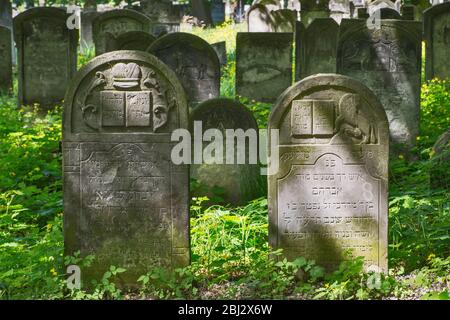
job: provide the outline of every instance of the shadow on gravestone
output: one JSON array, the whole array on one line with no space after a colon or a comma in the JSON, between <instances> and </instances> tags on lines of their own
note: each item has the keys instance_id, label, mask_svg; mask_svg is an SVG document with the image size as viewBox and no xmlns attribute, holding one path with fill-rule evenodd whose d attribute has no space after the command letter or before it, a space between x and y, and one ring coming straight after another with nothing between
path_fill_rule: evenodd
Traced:
<instances>
[{"instance_id":1,"label":"shadow on gravestone","mask_svg":"<svg viewBox=\"0 0 450 320\"><path fill-rule=\"evenodd\" d=\"M187 266L190 261L189 234L189 170L187 165L175 165L171 160L171 151L175 143L171 141L171 133L178 128L188 129L188 108L183 88L173 71L155 57L147 53L138 51L115 51L94 58L76 74L66 94L63 118L64 231L65 255L71 255L80 250L80 256L95 255L95 259L90 267L81 267L81 278L85 286L89 286L91 278L99 280L111 265L128 270L117 277L120 287L137 287L137 278L156 266L171 268Z\"/></svg>"},{"instance_id":2,"label":"shadow on gravestone","mask_svg":"<svg viewBox=\"0 0 450 320\"><path fill-rule=\"evenodd\" d=\"M339 26L335 20L331 18L316 18L306 29L301 22L297 22L297 26L295 36L296 46L295 48L296 52L295 56L296 62L296 81L311 75L321 73L336 73L337 53L337 39L339 30Z\"/></svg>"},{"instance_id":3,"label":"shadow on gravestone","mask_svg":"<svg viewBox=\"0 0 450 320\"><path fill-rule=\"evenodd\" d=\"M215 134L213 142L204 142L202 151L203 163L191 165L191 175L199 184L199 195L207 195L213 204L225 204L242 205L265 194L265 177L260 175L260 167L258 163L258 125L251 111L244 105L232 99L219 98L206 101L193 109L190 115L190 128L191 134L198 134L194 128L195 124L202 135L208 130L208 134L215 129L221 132L222 139ZM232 140L234 153L232 165L227 163L227 151L226 144L230 142L226 135L226 129L243 130L246 136L243 141L239 138ZM236 161L241 155L245 155L245 163L240 164ZM245 145L244 152L238 150ZM219 151L222 146L222 152Z\"/></svg>"},{"instance_id":4,"label":"shadow on gravestone","mask_svg":"<svg viewBox=\"0 0 450 320\"><path fill-rule=\"evenodd\" d=\"M115 43L116 47L116 50L136 50L145 51L156 39L154 36L147 32L141 31L132 31L119 35L116 39Z\"/></svg>"},{"instance_id":5,"label":"shadow on gravestone","mask_svg":"<svg viewBox=\"0 0 450 320\"><path fill-rule=\"evenodd\" d=\"M247 27L247 32L274 32L273 26L273 22L272 17L269 10L265 6L261 4L254 4L249 10L246 15Z\"/></svg>"},{"instance_id":6,"label":"shadow on gravestone","mask_svg":"<svg viewBox=\"0 0 450 320\"><path fill-rule=\"evenodd\" d=\"M292 53L293 33L261 33L251 32L249 33L238 33L236 40L236 77L235 81L236 95L262 102L273 102L288 87L292 84Z\"/></svg>"},{"instance_id":7,"label":"shadow on gravestone","mask_svg":"<svg viewBox=\"0 0 450 320\"><path fill-rule=\"evenodd\" d=\"M179 32L181 33L170 33L159 38L146 50L157 57L171 68L176 73L184 88L188 98L188 103L191 108L200 103L210 99L219 97L220 93L220 63L216 53L209 43L199 37L192 34Z\"/></svg>"},{"instance_id":8,"label":"shadow on gravestone","mask_svg":"<svg viewBox=\"0 0 450 320\"><path fill-rule=\"evenodd\" d=\"M344 19L340 26L337 55L338 59L337 69L338 73L350 76L364 83L375 93L382 103L389 119L391 139L391 154L403 154L410 158L410 150L415 144L419 129L419 122L421 79L421 24L415 21L395 20L379 20L379 25L369 29L365 20L350 20Z\"/></svg>"},{"instance_id":9,"label":"shadow on gravestone","mask_svg":"<svg viewBox=\"0 0 450 320\"><path fill-rule=\"evenodd\" d=\"M221 66L225 66L227 63L227 62L226 41L223 41L219 42L211 44L212 47L215 51L219 59Z\"/></svg>"},{"instance_id":10,"label":"shadow on gravestone","mask_svg":"<svg viewBox=\"0 0 450 320\"><path fill-rule=\"evenodd\" d=\"M122 9L118 9L100 13L93 21L93 37L95 45L95 53L98 55L108 52L113 51L114 49L116 39L122 34L132 31L136 31L151 32L151 20L145 15L134 10Z\"/></svg>"},{"instance_id":11,"label":"shadow on gravestone","mask_svg":"<svg viewBox=\"0 0 450 320\"><path fill-rule=\"evenodd\" d=\"M278 152L279 170L268 177L269 241L272 248L277 249L282 248L284 256L291 261L299 257L312 259L329 270L335 269L346 258L346 250L352 250L352 256L364 256L366 269L388 271L387 258L389 129L386 115L380 102L374 94L360 82L345 76L333 74L320 74L306 78L295 84L280 95L270 115L268 130L279 130L279 144L269 141L269 159L276 148Z\"/></svg>"},{"instance_id":12,"label":"shadow on gravestone","mask_svg":"<svg viewBox=\"0 0 450 320\"><path fill-rule=\"evenodd\" d=\"M281 10L276 10L271 12L272 19L273 23L273 28L275 32L294 32L295 30L295 26L297 18L297 12L289 9L279 9Z\"/></svg>"},{"instance_id":13,"label":"shadow on gravestone","mask_svg":"<svg viewBox=\"0 0 450 320\"><path fill-rule=\"evenodd\" d=\"M424 11L423 20L424 18L424 34L426 45L425 76L425 80L430 80L436 77L441 79L450 78L450 70L448 58L450 50L450 2L440 4L436 5Z\"/></svg>"},{"instance_id":14,"label":"shadow on gravestone","mask_svg":"<svg viewBox=\"0 0 450 320\"><path fill-rule=\"evenodd\" d=\"M1 69L0 76L0 92L7 93L11 92L12 86L12 34L11 29L0 25L0 71Z\"/></svg>"},{"instance_id":15,"label":"shadow on gravestone","mask_svg":"<svg viewBox=\"0 0 450 320\"><path fill-rule=\"evenodd\" d=\"M41 113L62 102L66 90L73 75L76 71L77 65L77 55L78 33L76 29L71 30L67 28L66 22L69 15L62 8L42 7L35 7L27 10L14 17L14 36L18 52L18 80L19 88L18 97L20 106L27 105L39 104Z\"/></svg>"}]
</instances>

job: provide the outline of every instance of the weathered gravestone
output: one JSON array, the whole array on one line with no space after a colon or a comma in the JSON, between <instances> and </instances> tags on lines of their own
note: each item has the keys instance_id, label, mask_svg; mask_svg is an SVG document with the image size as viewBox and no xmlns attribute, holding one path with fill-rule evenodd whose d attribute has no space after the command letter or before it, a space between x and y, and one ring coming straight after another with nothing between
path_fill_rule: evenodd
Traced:
<instances>
[{"instance_id":1,"label":"weathered gravestone","mask_svg":"<svg viewBox=\"0 0 450 320\"><path fill-rule=\"evenodd\" d=\"M395 11L399 14L399 12L394 2L387 0L376 0L374 1L368 1L367 6L367 11L370 16L371 16L377 11L384 9L388 9L389 10L384 10L384 12Z\"/></svg>"},{"instance_id":2,"label":"weathered gravestone","mask_svg":"<svg viewBox=\"0 0 450 320\"><path fill-rule=\"evenodd\" d=\"M188 33L172 33L159 38L149 47L147 51L153 54L175 71L181 82L187 95L190 107L207 100L218 97L220 93L220 64L216 53L212 47L206 41L199 37Z\"/></svg>"},{"instance_id":3,"label":"weathered gravestone","mask_svg":"<svg viewBox=\"0 0 450 320\"><path fill-rule=\"evenodd\" d=\"M279 129L279 143L269 142L269 156L279 156L271 161L279 160L279 170L268 176L269 232L270 245L274 248L283 248L285 257L291 260L301 256L315 261L329 269L337 267L346 257L345 251L352 250L353 256L364 256L366 267L376 266L387 273L387 240L388 208L387 204L389 135L388 122L383 107L375 95L361 83L348 77L334 74L322 74L306 78L286 90L279 98L271 113L268 130Z\"/></svg>"},{"instance_id":4,"label":"weathered gravestone","mask_svg":"<svg viewBox=\"0 0 450 320\"><path fill-rule=\"evenodd\" d=\"M9 29L11 34L12 34L13 26L12 10L11 1L9 0L0 0L0 25ZM9 46L11 48L12 52L10 59L12 59L12 64L16 65L16 54L12 37L10 35L11 43ZM4 56L5 60L8 56ZM5 69L7 73L9 69ZM1 88L1 83L0 86Z\"/></svg>"},{"instance_id":5,"label":"weathered gravestone","mask_svg":"<svg viewBox=\"0 0 450 320\"><path fill-rule=\"evenodd\" d=\"M297 27L295 36L296 46L296 79L299 80L311 75L321 73L336 73L337 43L337 39L339 30L339 26L335 20L331 18L316 18L306 29L301 22L297 22Z\"/></svg>"},{"instance_id":6,"label":"weathered gravestone","mask_svg":"<svg viewBox=\"0 0 450 320\"><path fill-rule=\"evenodd\" d=\"M328 18L330 14L329 5L329 0L305 0L301 2L301 17L300 21L306 26L313 22L317 18Z\"/></svg>"},{"instance_id":7,"label":"weathered gravestone","mask_svg":"<svg viewBox=\"0 0 450 320\"><path fill-rule=\"evenodd\" d=\"M330 18L333 18L339 25L343 18L351 18L350 13L350 1L348 0L330 0L329 4L330 14Z\"/></svg>"},{"instance_id":8,"label":"weathered gravestone","mask_svg":"<svg viewBox=\"0 0 450 320\"><path fill-rule=\"evenodd\" d=\"M0 25L0 71L1 69L0 76L0 92L8 92L12 87L12 36L11 29Z\"/></svg>"},{"instance_id":9,"label":"weathered gravestone","mask_svg":"<svg viewBox=\"0 0 450 320\"><path fill-rule=\"evenodd\" d=\"M115 42L118 37L123 34L132 31L136 31L151 32L151 22L149 18L143 14L133 10L123 9L118 10L113 10L102 13L95 18L93 22L93 35L95 46L95 53L98 55L115 50Z\"/></svg>"},{"instance_id":10,"label":"weathered gravestone","mask_svg":"<svg viewBox=\"0 0 450 320\"><path fill-rule=\"evenodd\" d=\"M153 56L141 51L116 51L94 58L77 73L68 90L65 100L63 123L64 220L65 254L70 255L78 251L84 256L95 255L94 263L81 271L82 280L87 284L89 279L101 277L111 265L126 268L126 272L120 275L120 284L126 286L135 284L138 277L146 273L154 266L173 267L187 266L190 260L189 237L189 174L187 165L175 165L171 160L171 151L175 143L171 141L171 132L178 128L188 129L188 111L185 96L181 85L173 71Z\"/></svg>"},{"instance_id":11,"label":"weathered gravestone","mask_svg":"<svg viewBox=\"0 0 450 320\"><path fill-rule=\"evenodd\" d=\"M295 26L297 18L297 12L289 9L281 9L279 10L275 10L271 12L272 19L275 32L294 32L295 30Z\"/></svg>"},{"instance_id":12,"label":"weathered gravestone","mask_svg":"<svg viewBox=\"0 0 450 320\"><path fill-rule=\"evenodd\" d=\"M146 51L150 46L156 39L154 36L147 32L141 31L131 31L118 36L115 42L116 44L116 50L135 50Z\"/></svg>"},{"instance_id":13,"label":"weathered gravestone","mask_svg":"<svg viewBox=\"0 0 450 320\"><path fill-rule=\"evenodd\" d=\"M209 4L207 0L191 0L191 4L192 14L195 17L204 24L208 26L212 24L212 21L211 12Z\"/></svg>"},{"instance_id":14,"label":"weathered gravestone","mask_svg":"<svg viewBox=\"0 0 450 320\"><path fill-rule=\"evenodd\" d=\"M63 98L71 78L76 71L77 63L77 53L78 33L77 29L69 30L66 25L67 15L65 10L51 7L39 7L29 9L14 18L14 36L18 53L18 79L19 89L18 96L20 105L30 105L36 103L40 105L42 111L49 108L61 102Z\"/></svg>"},{"instance_id":15,"label":"weathered gravestone","mask_svg":"<svg viewBox=\"0 0 450 320\"><path fill-rule=\"evenodd\" d=\"M450 189L450 126L444 133L439 136L432 148L433 154L431 158L433 165L430 171L430 187L433 189Z\"/></svg>"},{"instance_id":16,"label":"weathered gravestone","mask_svg":"<svg viewBox=\"0 0 450 320\"><path fill-rule=\"evenodd\" d=\"M273 22L271 14L269 10L263 5L259 4L256 4L251 7L247 13L246 17L247 23L247 28L248 32L273 32Z\"/></svg>"},{"instance_id":17,"label":"weathered gravestone","mask_svg":"<svg viewBox=\"0 0 450 320\"><path fill-rule=\"evenodd\" d=\"M442 79L449 78L450 76L449 58L450 46L450 2L446 2L432 7L426 10L423 17L424 21L424 31L426 46L425 75L426 80L430 80L435 77Z\"/></svg>"},{"instance_id":18,"label":"weathered gravestone","mask_svg":"<svg viewBox=\"0 0 450 320\"><path fill-rule=\"evenodd\" d=\"M225 3L221 0L212 0L211 3L211 15L212 23L215 24L220 24L224 22L225 20Z\"/></svg>"},{"instance_id":19,"label":"weathered gravestone","mask_svg":"<svg viewBox=\"0 0 450 320\"><path fill-rule=\"evenodd\" d=\"M220 41L222 42L219 42L211 44L212 47L215 51L219 59L220 64L223 66L227 64L227 60L226 43L225 41Z\"/></svg>"},{"instance_id":20,"label":"weathered gravestone","mask_svg":"<svg viewBox=\"0 0 450 320\"><path fill-rule=\"evenodd\" d=\"M236 205L241 205L264 194L259 165L257 164L258 150L258 126L250 110L240 103L231 99L220 98L206 101L192 110L190 117L191 134L194 133L194 153L202 151L203 163L191 165L191 177L197 180L202 186L206 187L206 195L216 203L230 203ZM195 143L195 138L204 133L204 140L212 138L213 143L203 142L203 150L196 150ZM227 129L233 129L234 133L231 137L237 136L236 140L228 140L226 132ZM227 144L231 141L234 154L228 154ZM223 198L218 201L217 197ZM221 134L222 139L217 136Z\"/></svg>"},{"instance_id":21,"label":"weathered gravestone","mask_svg":"<svg viewBox=\"0 0 450 320\"><path fill-rule=\"evenodd\" d=\"M171 0L140 0L142 14L143 13L149 17L152 23L152 34L157 37L158 37L167 33L178 32L180 29L180 13L178 7L173 5Z\"/></svg>"},{"instance_id":22,"label":"weathered gravestone","mask_svg":"<svg viewBox=\"0 0 450 320\"><path fill-rule=\"evenodd\" d=\"M293 33L238 33L236 43L236 81L235 86L237 95L258 101L265 102L273 102L292 82L292 51Z\"/></svg>"},{"instance_id":23,"label":"weathered gravestone","mask_svg":"<svg viewBox=\"0 0 450 320\"><path fill-rule=\"evenodd\" d=\"M369 29L365 20L344 20L341 24L338 42L338 73L350 76L364 83L378 96L384 107L389 121L392 146L393 153L408 151L415 143L419 128L421 57L421 24L413 21L391 20L379 20L377 27Z\"/></svg>"}]
</instances>

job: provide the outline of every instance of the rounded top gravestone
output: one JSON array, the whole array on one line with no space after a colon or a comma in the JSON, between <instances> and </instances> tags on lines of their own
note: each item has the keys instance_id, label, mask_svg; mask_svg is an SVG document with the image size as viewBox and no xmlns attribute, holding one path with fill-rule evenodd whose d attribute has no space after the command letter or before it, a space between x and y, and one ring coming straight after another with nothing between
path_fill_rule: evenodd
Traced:
<instances>
[{"instance_id":1,"label":"rounded top gravestone","mask_svg":"<svg viewBox=\"0 0 450 320\"><path fill-rule=\"evenodd\" d=\"M145 15L134 10L124 9L117 9L115 10L107 11L100 14L93 20L92 29L96 55L115 50L114 45L115 41L121 34L132 31L138 31L151 32L151 20Z\"/></svg>"},{"instance_id":2,"label":"rounded top gravestone","mask_svg":"<svg viewBox=\"0 0 450 320\"><path fill-rule=\"evenodd\" d=\"M201 126L201 130L204 135L207 130L220 130L223 140L215 137L213 143L204 145L203 152L204 163L191 165L191 178L195 178L201 185L207 187L207 194L213 203L223 203L241 205L264 194L259 166L256 162L250 164L250 157L258 155L258 125L251 111L244 105L236 100L224 98L219 98L203 102L192 110L190 116L190 122L191 132L196 132L194 126ZM245 140L240 142L245 144L245 150L240 146L232 145L233 151L227 149L228 138L226 134L226 129L232 129L237 135L241 129L246 136ZM227 152L234 152L234 156L243 151L246 160L245 163L226 163ZM216 154L221 145L223 149L221 154ZM206 151L210 151L208 156Z\"/></svg>"},{"instance_id":3,"label":"rounded top gravestone","mask_svg":"<svg viewBox=\"0 0 450 320\"><path fill-rule=\"evenodd\" d=\"M120 285L126 287L136 286L138 277L147 272L153 266L176 268L188 265L190 260L189 237L189 171L187 165L176 165L172 162L171 151L175 143L171 141L171 133L178 128L188 129L188 108L183 88L172 70L155 57L145 52L123 50L104 54L93 59L77 72L66 94L63 118L64 224L65 254L70 256L79 250L81 256L94 255L95 259L90 267L82 267L83 281L100 278L111 265L127 269L120 277Z\"/></svg>"},{"instance_id":4,"label":"rounded top gravestone","mask_svg":"<svg viewBox=\"0 0 450 320\"><path fill-rule=\"evenodd\" d=\"M145 51L157 38L147 32L141 31L131 31L118 36L116 40L116 46L117 50L136 50Z\"/></svg>"},{"instance_id":5,"label":"rounded top gravestone","mask_svg":"<svg viewBox=\"0 0 450 320\"><path fill-rule=\"evenodd\" d=\"M319 74L306 78L290 87L280 95L270 115L268 130L279 130L279 142L269 141L269 165L278 159L278 170L269 169L268 185L269 221L269 237L272 248L285 248L284 254L289 260L301 256L314 260L328 269L334 269L346 256L348 249L355 256L363 256L367 268L387 271L387 209L389 134L388 120L382 105L373 92L361 83L346 76L334 74Z\"/></svg>"},{"instance_id":6,"label":"rounded top gravestone","mask_svg":"<svg viewBox=\"0 0 450 320\"><path fill-rule=\"evenodd\" d=\"M146 51L153 54L175 71L181 82L185 90L188 100L189 106L192 107L202 102L219 96L220 92L220 63L217 55L213 48L206 41L199 37L188 33L179 32L165 35L157 39Z\"/></svg>"}]
</instances>

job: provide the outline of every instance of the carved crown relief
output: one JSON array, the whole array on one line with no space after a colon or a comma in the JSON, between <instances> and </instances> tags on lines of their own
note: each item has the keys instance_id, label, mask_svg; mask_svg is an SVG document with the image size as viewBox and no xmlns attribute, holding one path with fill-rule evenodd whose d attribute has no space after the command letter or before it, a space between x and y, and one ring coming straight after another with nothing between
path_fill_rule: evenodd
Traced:
<instances>
[{"instance_id":1,"label":"carved crown relief","mask_svg":"<svg viewBox=\"0 0 450 320\"><path fill-rule=\"evenodd\" d=\"M162 87L155 71L143 68L136 63L118 62L108 69L103 71L97 71L84 93L76 102L81 111L82 119L86 126L96 131L120 131L126 128L139 128L145 131L157 132L167 124L170 110L175 106L176 102L169 89Z\"/></svg>"},{"instance_id":2,"label":"carved crown relief","mask_svg":"<svg viewBox=\"0 0 450 320\"><path fill-rule=\"evenodd\" d=\"M346 94L340 98L339 103L337 103L333 100L316 100L312 99L296 100L292 101L291 118L291 137L298 139L321 138L329 138L329 144L377 144L377 129L375 125L371 123L368 116L362 113L361 106L360 96L356 94Z\"/></svg>"}]
</instances>

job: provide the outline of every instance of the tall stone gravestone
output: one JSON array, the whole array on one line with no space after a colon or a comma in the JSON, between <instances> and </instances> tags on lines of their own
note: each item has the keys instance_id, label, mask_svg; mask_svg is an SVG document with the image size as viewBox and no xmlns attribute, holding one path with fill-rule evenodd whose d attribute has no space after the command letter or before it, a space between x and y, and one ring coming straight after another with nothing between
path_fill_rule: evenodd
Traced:
<instances>
[{"instance_id":1,"label":"tall stone gravestone","mask_svg":"<svg viewBox=\"0 0 450 320\"><path fill-rule=\"evenodd\" d=\"M297 27L295 36L296 46L296 80L302 79L310 75L321 73L336 73L337 43L337 39L339 30L339 26L335 20L331 18L316 18L306 29L301 22L297 22Z\"/></svg>"},{"instance_id":2,"label":"tall stone gravestone","mask_svg":"<svg viewBox=\"0 0 450 320\"><path fill-rule=\"evenodd\" d=\"M215 51L219 59L220 64L221 66L225 66L227 63L227 62L226 42L222 41L220 42L219 42L211 44L212 47Z\"/></svg>"},{"instance_id":3,"label":"tall stone gravestone","mask_svg":"<svg viewBox=\"0 0 450 320\"><path fill-rule=\"evenodd\" d=\"M178 32L180 29L180 16L179 7L172 5L172 0L140 0L141 10L145 15L149 17L152 22L152 34L157 37L163 35L167 33Z\"/></svg>"},{"instance_id":4,"label":"tall stone gravestone","mask_svg":"<svg viewBox=\"0 0 450 320\"><path fill-rule=\"evenodd\" d=\"M0 71L1 69L0 76L0 92L7 92L11 90L12 86L12 36L11 29L0 25Z\"/></svg>"},{"instance_id":5,"label":"tall stone gravestone","mask_svg":"<svg viewBox=\"0 0 450 320\"><path fill-rule=\"evenodd\" d=\"M179 78L184 88L188 98L188 104L192 107L204 101L220 96L220 63L216 53L212 47L206 41L199 37L188 33L172 33L159 38L149 47L147 51L159 58L173 70Z\"/></svg>"},{"instance_id":6,"label":"tall stone gravestone","mask_svg":"<svg viewBox=\"0 0 450 320\"><path fill-rule=\"evenodd\" d=\"M421 68L421 24L413 21L391 20L379 20L378 26L369 29L365 20L343 20L340 26L337 54L338 58L338 73L350 76L364 83L379 97L386 111L390 126L391 141L394 153L405 152L415 143L419 128L420 92Z\"/></svg>"},{"instance_id":7,"label":"tall stone gravestone","mask_svg":"<svg viewBox=\"0 0 450 320\"><path fill-rule=\"evenodd\" d=\"M248 32L273 32L273 22L271 14L269 10L263 5L259 4L256 4L251 7L247 13L246 17L247 23L247 28Z\"/></svg>"},{"instance_id":8,"label":"tall stone gravestone","mask_svg":"<svg viewBox=\"0 0 450 320\"><path fill-rule=\"evenodd\" d=\"M148 53L136 51L116 51L94 58L77 73L68 90L65 100L63 123L64 225L65 254L70 255L80 250L81 256L95 255L95 260L91 266L81 270L82 280L89 284L91 278L100 278L111 265L126 268L126 272L120 275L120 285L127 286L135 285L139 276L148 272L153 266L172 267L186 266L190 260L189 237L189 174L187 165L175 165L171 160L171 151L175 143L171 141L171 132L178 128L188 129L188 112L184 92L175 74L163 63Z\"/></svg>"},{"instance_id":9,"label":"tall stone gravestone","mask_svg":"<svg viewBox=\"0 0 450 320\"><path fill-rule=\"evenodd\" d=\"M0 0L0 25L9 29L11 34L12 34L13 30L13 21L11 1L9 0ZM16 62L16 52L14 47L13 38L14 37L10 36L11 40L11 44L10 47L12 51L12 57L11 55L12 62L15 66Z\"/></svg>"},{"instance_id":10,"label":"tall stone gravestone","mask_svg":"<svg viewBox=\"0 0 450 320\"><path fill-rule=\"evenodd\" d=\"M116 50L135 50L146 51L150 46L156 39L154 36L147 32L141 31L132 31L119 35L116 40Z\"/></svg>"},{"instance_id":11,"label":"tall stone gravestone","mask_svg":"<svg viewBox=\"0 0 450 320\"><path fill-rule=\"evenodd\" d=\"M387 273L388 176L389 130L386 115L380 102L370 90L359 82L348 77L334 74L322 74L308 77L289 88L280 96L270 115L268 130L279 130L279 142L269 144L269 157L276 157L271 162L279 160L279 169L268 176L269 232L269 243L274 248L284 248L283 254L290 260L300 257L311 259L330 270L336 268L342 260L346 259L346 251L351 249L353 256L364 256L366 268L375 266Z\"/></svg>"},{"instance_id":12,"label":"tall stone gravestone","mask_svg":"<svg viewBox=\"0 0 450 320\"><path fill-rule=\"evenodd\" d=\"M219 130L222 135L223 141L214 134L214 145L204 142L202 151L204 163L191 165L191 178L195 179L203 186L207 187L207 195L212 199L218 196L222 198L224 203L228 203L236 205L241 205L263 194L262 182L259 165L257 164L258 150L258 127L251 111L242 104L232 99L219 98L206 101L192 110L190 117L191 132L195 136L211 134L211 130ZM234 161L227 161L228 156L231 160L232 155L227 153L226 142L225 138L227 129L237 130L242 129L246 136L245 141L237 138L238 143L245 143L245 151L240 151L241 147L234 143ZM221 147L216 144L221 144L222 152L218 151ZM216 188L219 192L213 193ZM238 162L239 158L243 160Z\"/></svg>"},{"instance_id":13,"label":"tall stone gravestone","mask_svg":"<svg viewBox=\"0 0 450 320\"><path fill-rule=\"evenodd\" d=\"M102 13L95 18L93 22L93 35L95 46L95 53L98 55L114 50L115 42L118 37L123 34L132 31L136 31L151 32L151 22L149 18L143 14L133 10L123 9L104 12Z\"/></svg>"},{"instance_id":14,"label":"tall stone gravestone","mask_svg":"<svg viewBox=\"0 0 450 320\"><path fill-rule=\"evenodd\" d=\"M80 51L86 53L94 49L94 44L92 27L93 21L100 13L94 10L85 10L81 13L81 17L80 40Z\"/></svg>"},{"instance_id":15,"label":"tall stone gravestone","mask_svg":"<svg viewBox=\"0 0 450 320\"><path fill-rule=\"evenodd\" d=\"M225 3L221 0L212 0L211 3L211 15L212 23L215 24L220 24L224 22L225 20Z\"/></svg>"},{"instance_id":16,"label":"tall stone gravestone","mask_svg":"<svg viewBox=\"0 0 450 320\"><path fill-rule=\"evenodd\" d=\"M258 101L265 102L273 102L292 82L292 51L293 33L238 33L236 43L236 81L235 86L237 95Z\"/></svg>"},{"instance_id":17,"label":"tall stone gravestone","mask_svg":"<svg viewBox=\"0 0 450 320\"><path fill-rule=\"evenodd\" d=\"M40 105L43 111L61 102L71 79L76 70L77 64L78 29L69 30L65 24L68 16L65 10L51 7L36 7L25 11L14 18L14 36L18 52L18 77L19 91L18 96L20 105L30 105L36 103Z\"/></svg>"},{"instance_id":18,"label":"tall stone gravestone","mask_svg":"<svg viewBox=\"0 0 450 320\"><path fill-rule=\"evenodd\" d=\"M426 10L423 17L424 21L424 31L426 46L425 75L426 81L436 77L443 79L450 77L449 55L450 49L450 2L446 2L434 6Z\"/></svg>"},{"instance_id":19,"label":"tall stone gravestone","mask_svg":"<svg viewBox=\"0 0 450 320\"><path fill-rule=\"evenodd\" d=\"M191 0L191 4L192 14L195 17L204 24L208 26L212 24L212 19L211 12L209 4L207 0Z\"/></svg>"}]
</instances>

